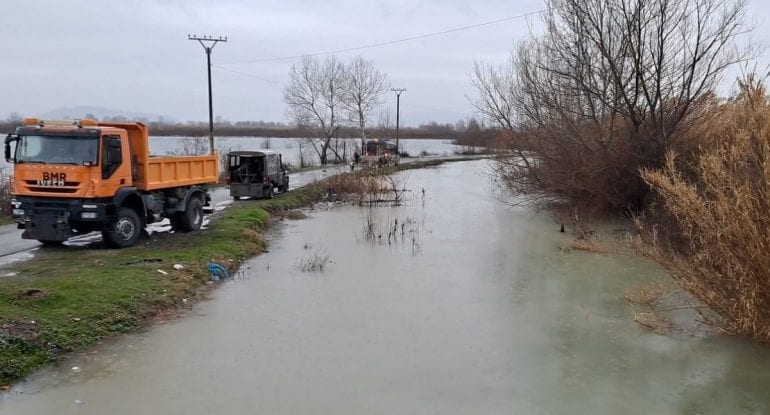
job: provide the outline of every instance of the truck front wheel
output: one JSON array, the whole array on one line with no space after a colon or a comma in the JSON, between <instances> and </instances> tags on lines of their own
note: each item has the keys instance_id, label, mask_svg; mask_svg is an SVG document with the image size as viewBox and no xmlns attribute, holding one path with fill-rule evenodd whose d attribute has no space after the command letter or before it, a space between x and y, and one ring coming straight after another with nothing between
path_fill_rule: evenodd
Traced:
<instances>
[{"instance_id":1,"label":"truck front wheel","mask_svg":"<svg viewBox=\"0 0 770 415\"><path fill-rule=\"evenodd\" d=\"M134 210L126 207L121 207L118 211L117 217L111 225L106 229L102 231L103 239L108 246L115 248L121 248L133 246L137 242L141 235L142 226L140 218Z\"/></svg>"},{"instance_id":2,"label":"truck front wheel","mask_svg":"<svg viewBox=\"0 0 770 415\"><path fill-rule=\"evenodd\" d=\"M181 213L180 221L181 229L184 231L193 231L201 228L204 215L201 200L196 197L191 197L188 202L185 212Z\"/></svg>"}]
</instances>

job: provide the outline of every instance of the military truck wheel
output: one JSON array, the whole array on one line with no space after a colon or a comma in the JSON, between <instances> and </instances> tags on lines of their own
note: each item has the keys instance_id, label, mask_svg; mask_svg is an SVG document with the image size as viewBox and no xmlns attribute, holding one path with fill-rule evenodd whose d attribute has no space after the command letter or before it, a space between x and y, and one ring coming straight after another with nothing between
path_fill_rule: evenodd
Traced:
<instances>
[{"instance_id":1,"label":"military truck wheel","mask_svg":"<svg viewBox=\"0 0 770 415\"><path fill-rule=\"evenodd\" d=\"M185 212L181 213L180 222L182 230L187 232L200 229L202 224L204 215L201 200L196 197L191 197L188 202Z\"/></svg>"},{"instance_id":2,"label":"military truck wheel","mask_svg":"<svg viewBox=\"0 0 770 415\"><path fill-rule=\"evenodd\" d=\"M266 187L266 190L263 191L266 199L272 199L273 197L273 188L272 184L271 184Z\"/></svg>"},{"instance_id":3,"label":"military truck wheel","mask_svg":"<svg viewBox=\"0 0 770 415\"><path fill-rule=\"evenodd\" d=\"M121 207L114 222L106 229L102 231L103 239L108 246L115 248L121 248L133 246L137 242L141 235L142 227L142 223L136 212L132 209L125 207Z\"/></svg>"},{"instance_id":4,"label":"military truck wheel","mask_svg":"<svg viewBox=\"0 0 770 415\"><path fill-rule=\"evenodd\" d=\"M280 188L281 192L284 193L288 191L289 185L288 178L286 178Z\"/></svg>"}]
</instances>

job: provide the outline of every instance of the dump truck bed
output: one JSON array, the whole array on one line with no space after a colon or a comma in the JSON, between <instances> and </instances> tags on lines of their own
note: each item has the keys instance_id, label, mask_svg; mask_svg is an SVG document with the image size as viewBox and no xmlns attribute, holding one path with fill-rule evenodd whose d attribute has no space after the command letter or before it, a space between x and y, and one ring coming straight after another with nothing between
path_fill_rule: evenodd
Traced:
<instances>
[{"instance_id":1,"label":"dump truck bed","mask_svg":"<svg viewBox=\"0 0 770 415\"><path fill-rule=\"evenodd\" d=\"M165 156L159 157L155 156L147 157L137 163L138 171L138 180L134 183L138 189L150 191L176 187L209 184L214 184L218 182L218 176L217 169L218 157L216 153L211 155L193 156Z\"/></svg>"},{"instance_id":2,"label":"dump truck bed","mask_svg":"<svg viewBox=\"0 0 770 415\"><path fill-rule=\"evenodd\" d=\"M99 126L123 129L127 131L131 149L132 158L136 161L137 175L134 185L139 190L151 191L184 186L214 184L218 183L218 153L196 156L149 156L149 136L147 127L140 123L120 123L100 122Z\"/></svg>"}]
</instances>

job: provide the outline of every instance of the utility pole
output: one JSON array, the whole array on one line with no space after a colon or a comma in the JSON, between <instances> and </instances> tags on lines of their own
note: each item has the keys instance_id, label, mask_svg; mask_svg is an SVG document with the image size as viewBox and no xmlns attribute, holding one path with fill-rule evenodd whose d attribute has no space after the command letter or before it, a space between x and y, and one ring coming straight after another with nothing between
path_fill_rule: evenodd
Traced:
<instances>
[{"instance_id":1,"label":"utility pole","mask_svg":"<svg viewBox=\"0 0 770 415\"><path fill-rule=\"evenodd\" d=\"M404 88L393 88L390 90L396 93L397 101L397 109L396 132L396 150L397 160L400 159L399 138L399 130L400 108L400 96L402 92L407 90Z\"/></svg>"},{"instance_id":2,"label":"utility pole","mask_svg":"<svg viewBox=\"0 0 770 415\"><path fill-rule=\"evenodd\" d=\"M188 40L194 40L199 42L204 49L207 55L208 85L209 118L209 134L210 150L211 154L214 154L214 150L213 117L212 83L211 78L211 53L213 49L218 42L227 42L227 37L220 37L204 36L200 37L196 35L188 35Z\"/></svg>"}]
</instances>

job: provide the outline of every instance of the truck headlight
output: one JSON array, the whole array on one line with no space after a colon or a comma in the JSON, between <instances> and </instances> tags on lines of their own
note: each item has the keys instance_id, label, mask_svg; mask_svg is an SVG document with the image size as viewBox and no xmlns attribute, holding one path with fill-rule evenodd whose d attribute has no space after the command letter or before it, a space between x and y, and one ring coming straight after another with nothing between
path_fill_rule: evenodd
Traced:
<instances>
[{"instance_id":1,"label":"truck headlight","mask_svg":"<svg viewBox=\"0 0 770 415\"><path fill-rule=\"evenodd\" d=\"M25 213L24 209L17 208L13 208L12 211L12 216L19 217L23 216Z\"/></svg>"},{"instance_id":2,"label":"truck headlight","mask_svg":"<svg viewBox=\"0 0 770 415\"><path fill-rule=\"evenodd\" d=\"M81 214L81 218L84 219L96 219L97 217L97 212L82 212Z\"/></svg>"}]
</instances>

